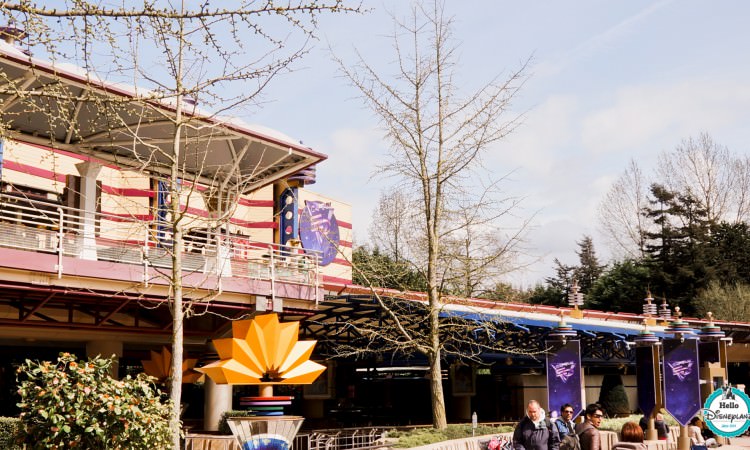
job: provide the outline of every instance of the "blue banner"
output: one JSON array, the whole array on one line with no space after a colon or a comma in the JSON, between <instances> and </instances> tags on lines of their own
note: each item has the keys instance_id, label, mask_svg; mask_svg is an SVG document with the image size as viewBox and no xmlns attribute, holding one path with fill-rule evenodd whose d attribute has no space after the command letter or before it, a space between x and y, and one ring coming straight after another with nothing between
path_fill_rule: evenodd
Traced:
<instances>
[{"instance_id":1,"label":"blue banner","mask_svg":"<svg viewBox=\"0 0 750 450\"><path fill-rule=\"evenodd\" d=\"M548 398L547 405L550 411L559 411L564 404L572 404L576 417L583 409L582 375L580 353L580 342L576 340L569 340L564 344L559 341L547 341L547 345L550 350L547 354L546 359Z\"/></svg>"},{"instance_id":2,"label":"blue banner","mask_svg":"<svg viewBox=\"0 0 750 450\"><path fill-rule=\"evenodd\" d=\"M664 355L663 370L665 407L680 425L687 426L690 421L701 409L701 403L698 354L698 339L665 339L663 343Z\"/></svg>"},{"instance_id":3,"label":"blue banner","mask_svg":"<svg viewBox=\"0 0 750 450\"><path fill-rule=\"evenodd\" d=\"M658 355L658 349L654 346L650 346L636 347L635 354L637 385L637 391L638 405L642 412L646 416L650 416L658 403L656 386L657 368L653 362L657 361L655 354Z\"/></svg>"}]
</instances>

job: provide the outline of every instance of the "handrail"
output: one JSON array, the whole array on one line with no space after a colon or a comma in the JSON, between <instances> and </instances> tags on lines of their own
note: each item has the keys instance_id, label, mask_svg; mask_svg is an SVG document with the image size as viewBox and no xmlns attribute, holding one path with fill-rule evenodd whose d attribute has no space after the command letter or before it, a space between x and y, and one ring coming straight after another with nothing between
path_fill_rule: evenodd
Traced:
<instances>
[{"instance_id":1,"label":"handrail","mask_svg":"<svg viewBox=\"0 0 750 450\"><path fill-rule=\"evenodd\" d=\"M93 214L94 236L87 235L86 218L81 210L50 202L0 193L0 247L11 247L57 255L55 271L60 278L64 274L63 257L102 260L142 266L144 284L148 282L151 267L171 268L172 236L171 229L158 220L97 212ZM199 223L196 219L186 230L183 258L185 270L216 275L220 281L223 276L269 280L274 284L279 281L315 287L317 292L320 252L272 243L256 242L246 236L229 234L225 230L219 231L194 226Z\"/></svg>"}]
</instances>

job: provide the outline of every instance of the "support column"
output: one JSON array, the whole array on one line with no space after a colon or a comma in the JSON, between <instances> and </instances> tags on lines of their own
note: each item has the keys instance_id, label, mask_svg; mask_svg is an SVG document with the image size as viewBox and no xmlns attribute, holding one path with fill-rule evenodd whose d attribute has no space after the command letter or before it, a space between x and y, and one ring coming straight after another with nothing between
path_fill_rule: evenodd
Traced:
<instances>
[{"instance_id":1,"label":"support column","mask_svg":"<svg viewBox=\"0 0 750 450\"><path fill-rule=\"evenodd\" d=\"M232 385L226 384L218 385L209 377L206 376L204 386L205 403L204 408L204 429L207 431L217 431L221 417L224 412L232 409Z\"/></svg>"},{"instance_id":2,"label":"support column","mask_svg":"<svg viewBox=\"0 0 750 450\"><path fill-rule=\"evenodd\" d=\"M77 164L76 166L81 178L80 191L80 203L79 207L82 211L82 225L83 247L80 256L82 259L97 260L96 243L96 223L95 219L97 200L97 188L96 179L103 165L97 163L88 161Z\"/></svg>"},{"instance_id":3,"label":"support column","mask_svg":"<svg viewBox=\"0 0 750 450\"><path fill-rule=\"evenodd\" d=\"M114 355L115 357L111 366L110 372L110 376L115 379L119 379L119 358L122 357L123 351L123 344L121 341L107 340L97 340L95 341L90 341L86 343L86 353L88 358L99 356L106 358L112 357Z\"/></svg>"}]
</instances>

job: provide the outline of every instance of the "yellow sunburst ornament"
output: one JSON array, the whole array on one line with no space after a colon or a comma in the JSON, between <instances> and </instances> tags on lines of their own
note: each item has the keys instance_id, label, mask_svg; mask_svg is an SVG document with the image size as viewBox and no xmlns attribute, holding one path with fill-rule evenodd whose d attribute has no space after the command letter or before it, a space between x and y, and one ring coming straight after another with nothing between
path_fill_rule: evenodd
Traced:
<instances>
[{"instance_id":1,"label":"yellow sunburst ornament","mask_svg":"<svg viewBox=\"0 0 750 450\"><path fill-rule=\"evenodd\" d=\"M172 355L168 348L164 347L161 352L151 351L151 360L142 360L144 372L148 375L156 378L159 383L163 383L168 379L171 374L171 361ZM195 371L193 367L197 364L197 359L190 358L183 361L182 367L183 371L182 380L183 383L194 383L200 381L204 376L203 374Z\"/></svg>"},{"instance_id":2,"label":"yellow sunburst ornament","mask_svg":"<svg viewBox=\"0 0 750 450\"><path fill-rule=\"evenodd\" d=\"M265 314L250 320L232 322L233 337L213 340L214 345L221 359L196 370L205 373L217 384L261 385L290 384L311 384L327 367L309 360L317 341L298 341L299 322L280 323L277 314Z\"/></svg>"}]
</instances>

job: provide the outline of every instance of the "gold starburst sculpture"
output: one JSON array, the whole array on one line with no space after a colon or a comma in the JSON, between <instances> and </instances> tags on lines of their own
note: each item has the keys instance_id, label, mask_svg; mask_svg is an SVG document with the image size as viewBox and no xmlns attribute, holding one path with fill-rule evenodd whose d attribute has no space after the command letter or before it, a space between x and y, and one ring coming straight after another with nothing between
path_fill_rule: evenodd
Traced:
<instances>
[{"instance_id":1,"label":"gold starburst sculpture","mask_svg":"<svg viewBox=\"0 0 750 450\"><path fill-rule=\"evenodd\" d=\"M270 385L281 384L311 384L327 367L309 360L317 341L298 341L299 322L280 323L277 314L258 315L255 319L232 322L233 337L212 341L221 359L196 370L204 373L218 384Z\"/></svg>"},{"instance_id":2,"label":"gold starburst sculpture","mask_svg":"<svg viewBox=\"0 0 750 450\"><path fill-rule=\"evenodd\" d=\"M142 360L144 372L148 375L157 378L159 383L163 383L168 379L171 374L171 361L172 355L168 348L164 347L161 352L151 351L151 360ZM205 376L201 373L197 372L194 369L198 359L184 359L182 366L183 373L182 377L183 383L195 383Z\"/></svg>"}]
</instances>

